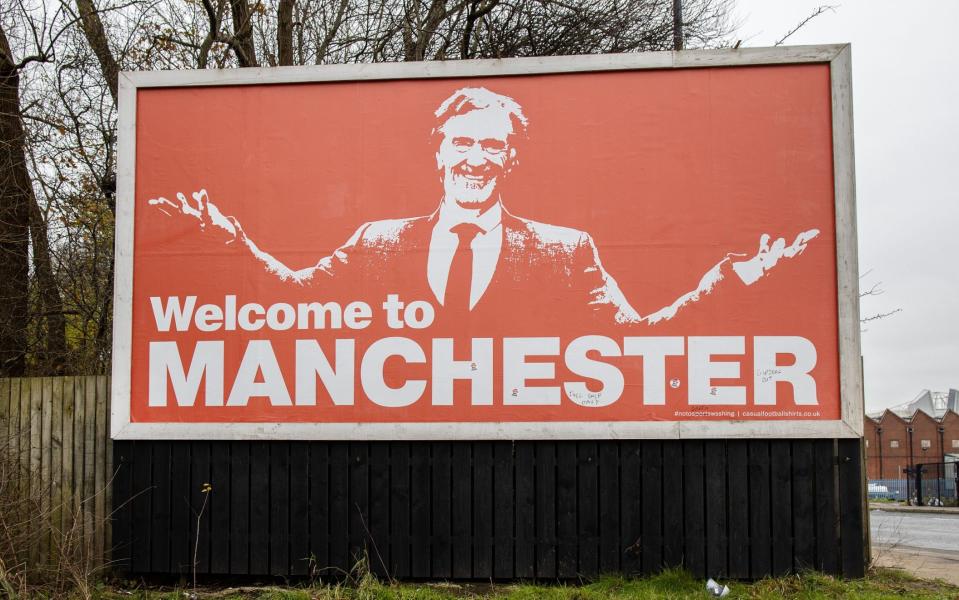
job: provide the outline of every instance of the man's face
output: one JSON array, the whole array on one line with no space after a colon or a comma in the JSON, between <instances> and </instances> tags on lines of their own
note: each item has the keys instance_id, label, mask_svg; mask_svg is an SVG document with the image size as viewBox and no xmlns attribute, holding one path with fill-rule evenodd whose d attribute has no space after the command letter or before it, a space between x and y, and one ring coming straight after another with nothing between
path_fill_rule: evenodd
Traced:
<instances>
[{"instance_id":1,"label":"man's face","mask_svg":"<svg viewBox=\"0 0 959 600\"><path fill-rule=\"evenodd\" d=\"M483 208L496 199L494 192L499 179L507 174L515 155L515 150L508 143L508 136L513 133L511 121L504 110L485 108L449 118L440 130L444 136L436 155L438 168L442 170L446 201L454 201L463 208Z\"/></svg>"}]
</instances>

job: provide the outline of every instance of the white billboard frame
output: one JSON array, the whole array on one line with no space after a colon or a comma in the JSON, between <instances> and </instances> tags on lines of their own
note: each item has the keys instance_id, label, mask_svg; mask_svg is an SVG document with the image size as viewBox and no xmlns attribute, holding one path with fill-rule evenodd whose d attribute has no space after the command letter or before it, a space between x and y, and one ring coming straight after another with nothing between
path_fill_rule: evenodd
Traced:
<instances>
[{"instance_id":1,"label":"white billboard frame","mask_svg":"<svg viewBox=\"0 0 959 600\"><path fill-rule=\"evenodd\" d=\"M111 410L111 438L117 439L346 440L463 440L756 438L862 438L864 412L861 362L850 44L828 45L531 58L203 70L124 72L119 73L118 178L116 217L113 358ZM131 383L135 169L136 165L136 91L148 88L305 83L408 79L485 77L632 70L710 68L824 63L830 67L836 246L839 364L841 417L837 420L703 421L504 422L284 423L138 423L130 419Z\"/></svg>"}]
</instances>

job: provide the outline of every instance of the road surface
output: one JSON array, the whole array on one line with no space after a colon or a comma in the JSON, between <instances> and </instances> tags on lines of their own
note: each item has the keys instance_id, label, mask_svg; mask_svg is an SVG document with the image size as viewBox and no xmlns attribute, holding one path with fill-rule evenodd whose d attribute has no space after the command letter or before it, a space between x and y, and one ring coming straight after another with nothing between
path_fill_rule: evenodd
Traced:
<instances>
[{"instance_id":1,"label":"road surface","mask_svg":"<svg viewBox=\"0 0 959 600\"><path fill-rule=\"evenodd\" d=\"M959 586L959 515L946 515L915 513L886 512L873 509L870 513L872 556L875 565L900 568L923 578L939 578Z\"/></svg>"},{"instance_id":2,"label":"road surface","mask_svg":"<svg viewBox=\"0 0 959 600\"><path fill-rule=\"evenodd\" d=\"M869 514L873 544L908 546L921 549L950 551L959 553L959 515L943 515L916 513L885 512L880 510L872 510Z\"/></svg>"}]
</instances>

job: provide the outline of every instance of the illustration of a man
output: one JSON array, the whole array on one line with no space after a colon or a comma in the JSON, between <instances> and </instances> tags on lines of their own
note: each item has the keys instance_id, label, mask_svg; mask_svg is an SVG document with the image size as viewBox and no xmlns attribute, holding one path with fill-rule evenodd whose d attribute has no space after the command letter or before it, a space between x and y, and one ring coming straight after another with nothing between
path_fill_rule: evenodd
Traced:
<instances>
[{"instance_id":1,"label":"illustration of a man","mask_svg":"<svg viewBox=\"0 0 959 600\"><path fill-rule=\"evenodd\" d=\"M344 244L312 266L296 271L278 261L246 235L237 218L225 215L203 190L192 194L195 204L179 193L177 203L161 197L148 201L168 214L175 212L196 218L204 228L215 228L227 236L227 242L240 244L271 274L294 285L325 289L343 281L357 282L369 290L382 280L385 293L397 281L403 281L405 296L429 299L443 315L475 317L508 308L512 314L548 310L553 313L613 324L653 323L673 317L679 309L713 290L714 286L733 272L747 286L761 277L781 259L799 255L819 230L802 231L789 246L781 237L773 243L764 235L754 256L728 254L702 277L696 287L669 305L644 317L630 304L611 275L603 268L596 245L585 231L528 220L508 213L501 195L502 184L517 164L516 140L526 136L528 120L518 102L484 88L463 88L451 94L435 112L436 165L443 182L443 197L439 207L429 216L375 221L363 224Z\"/></svg>"}]
</instances>

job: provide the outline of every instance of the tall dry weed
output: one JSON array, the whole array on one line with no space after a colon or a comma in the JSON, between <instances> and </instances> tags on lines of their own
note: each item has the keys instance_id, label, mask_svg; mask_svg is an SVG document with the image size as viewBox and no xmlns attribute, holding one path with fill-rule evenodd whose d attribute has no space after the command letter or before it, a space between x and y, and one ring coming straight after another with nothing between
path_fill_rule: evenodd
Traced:
<instances>
[{"instance_id":1,"label":"tall dry weed","mask_svg":"<svg viewBox=\"0 0 959 600\"><path fill-rule=\"evenodd\" d=\"M101 546L106 518L92 519L94 497L63 501L63 497L72 498L71 494L60 494L61 502L51 501L51 482L42 480L41 473L30 469L29 463L16 449L28 448L28 440L22 438L17 445L10 439L0 439L0 596L8 598L58 597L91 598L93 585L104 569L104 558L96 551ZM0 431L7 432L5 423L0 422Z\"/></svg>"}]
</instances>

